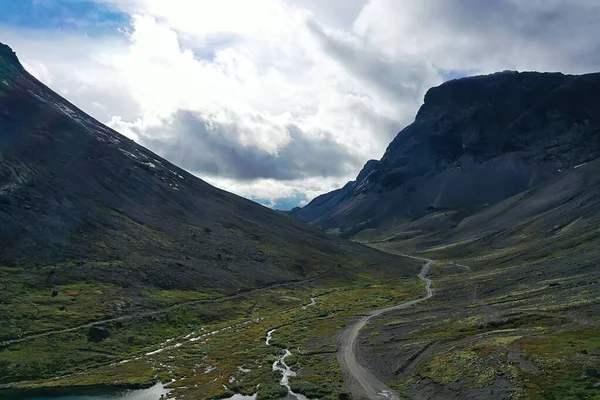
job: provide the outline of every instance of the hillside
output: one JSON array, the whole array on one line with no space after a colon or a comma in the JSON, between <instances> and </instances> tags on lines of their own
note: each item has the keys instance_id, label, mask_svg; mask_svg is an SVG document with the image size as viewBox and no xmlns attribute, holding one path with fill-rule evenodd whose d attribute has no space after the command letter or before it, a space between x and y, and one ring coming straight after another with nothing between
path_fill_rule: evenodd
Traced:
<instances>
[{"instance_id":1,"label":"hillside","mask_svg":"<svg viewBox=\"0 0 600 400\"><path fill-rule=\"evenodd\" d=\"M0 97L1 154L0 175L0 264L36 268L51 264L57 267L50 281L56 283L79 277L121 284L185 288L214 287L232 290L294 279L325 271L349 259L364 260L371 257L385 257L373 251L325 236L321 232L284 215L209 185L99 123L51 91L24 71L10 50L3 46L0 61L1 86ZM62 269L56 264L72 263Z\"/></svg>"},{"instance_id":2,"label":"hillside","mask_svg":"<svg viewBox=\"0 0 600 400\"><path fill-rule=\"evenodd\" d=\"M473 399L598 399L600 342L598 336L600 301L600 74L574 75L505 72L488 76L459 79L429 90L414 123L402 131L390 145L380 161L369 160L355 181L333 192L320 196L303 208L293 210L292 214L317 226L391 252L416 255L437 261L428 276L433 280L433 297L416 308L389 312L368 325L360 337L365 366L405 398L422 400Z\"/></svg>"},{"instance_id":3,"label":"hillside","mask_svg":"<svg viewBox=\"0 0 600 400\"><path fill-rule=\"evenodd\" d=\"M419 264L336 238L291 217L209 185L91 118L27 73L9 46L0 45L0 320L0 383L36 380L112 363L115 358L122 360L177 335L184 335L197 327L245 318L258 318L265 309L281 309L306 302L317 278L328 284L351 283L364 278L415 276ZM256 288L276 288L279 283L295 284L304 289L291 298L279 287L277 294L265 295ZM143 379L144 366L133 382Z\"/></svg>"},{"instance_id":4,"label":"hillside","mask_svg":"<svg viewBox=\"0 0 600 400\"><path fill-rule=\"evenodd\" d=\"M379 337L366 345L370 366L397 384L404 382L413 399L475 398L486 399L520 398L537 399L597 398L600 345L598 334L600 302L600 158L570 171L565 172L536 187L511 197L479 212L461 219L458 215L439 211L378 233L376 246L389 251L416 252L442 261L431 275L437 285L436 298L417 313L385 316L365 334ZM443 224L432 222L454 218L455 222Z\"/></svg>"},{"instance_id":5,"label":"hillside","mask_svg":"<svg viewBox=\"0 0 600 400\"><path fill-rule=\"evenodd\" d=\"M414 122L401 131L389 146L380 161L368 161L356 180L335 191L318 197L301 209L294 209L291 214L314 225L349 236L362 232L367 236L370 229L384 229L430 213L436 210L462 210L467 214L536 186L561 173L600 156L600 74L574 76L557 73L503 72L491 75L466 78L450 81L428 91Z\"/></svg>"}]
</instances>

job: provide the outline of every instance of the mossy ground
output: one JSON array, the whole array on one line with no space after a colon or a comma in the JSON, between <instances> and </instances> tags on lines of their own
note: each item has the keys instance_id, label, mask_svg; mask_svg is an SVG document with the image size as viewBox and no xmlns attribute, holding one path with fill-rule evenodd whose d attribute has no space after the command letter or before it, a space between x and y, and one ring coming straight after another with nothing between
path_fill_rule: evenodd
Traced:
<instances>
[{"instance_id":1,"label":"mossy ground","mask_svg":"<svg viewBox=\"0 0 600 400\"><path fill-rule=\"evenodd\" d=\"M153 308L172 307L165 313L135 316L100 324L110 331L110 336L97 344L89 341L86 328L43 336L5 346L0 353L0 380L15 387L78 386L109 384L134 384L156 380L172 381L173 395L179 399L222 397L234 392L248 394L258 391L260 399L276 399L285 394L285 389L279 386L280 374L272 371L272 364L280 355L283 348L289 348L293 355L285 360L299 375L290 382L296 392L323 399L333 399L345 391L344 379L337 361L335 340L338 334L354 315L361 312L402 302L419 296L423 289L419 279L399 277L373 269L365 268L351 276L327 277L303 285L277 288L244 294L222 301L214 301L215 293L168 290L147 291L140 293ZM56 330L111 315L115 305L128 301L112 286L80 284L58 287L59 295L52 297L47 290L24 290L25 283L17 283L13 280L11 313L29 316L26 309L34 307L45 320L44 325L36 325L32 317L29 325L11 331L6 337L14 337L16 332ZM270 347L265 344L266 331L276 328ZM311 297L317 297L315 306L301 307L311 302ZM185 306L171 307L183 301ZM61 311L64 302L69 309ZM71 319L64 317L69 313L74 314Z\"/></svg>"},{"instance_id":2,"label":"mossy ground","mask_svg":"<svg viewBox=\"0 0 600 400\"><path fill-rule=\"evenodd\" d=\"M470 266L471 271L453 265L454 257L438 262L430 274L434 282L434 297L419 306L419 312L404 311L382 316L363 332L370 366L386 377L389 384L406 397L426 391L431 398L443 398L461 393L464 397L477 399L510 398L543 400L574 399L600 399L600 316L600 294L597 243L582 237L577 246L567 241L559 246L545 248L539 244L524 243L510 249L481 249L469 259L459 261ZM438 249L426 255L430 257L443 257L447 249ZM452 255L459 253L453 248Z\"/></svg>"}]
</instances>

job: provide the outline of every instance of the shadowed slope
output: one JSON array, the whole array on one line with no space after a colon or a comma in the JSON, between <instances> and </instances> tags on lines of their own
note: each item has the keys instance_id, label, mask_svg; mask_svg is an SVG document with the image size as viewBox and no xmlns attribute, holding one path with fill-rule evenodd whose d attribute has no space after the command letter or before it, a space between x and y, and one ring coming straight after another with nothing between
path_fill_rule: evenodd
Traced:
<instances>
[{"instance_id":1,"label":"shadowed slope","mask_svg":"<svg viewBox=\"0 0 600 400\"><path fill-rule=\"evenodd\" d=\"M326 236L321 232L280 213L211 186L94 120L42 84L24 70L11 50L3 45L0 49L0 264L23 268L45 276L47 287L76 280L109 282L125 287L156 287L186 289L209 287L228 290L254 287L282 281L298 279L351 264L358 265L390 259L383 254Z\"/></svg>"}]
</instances>

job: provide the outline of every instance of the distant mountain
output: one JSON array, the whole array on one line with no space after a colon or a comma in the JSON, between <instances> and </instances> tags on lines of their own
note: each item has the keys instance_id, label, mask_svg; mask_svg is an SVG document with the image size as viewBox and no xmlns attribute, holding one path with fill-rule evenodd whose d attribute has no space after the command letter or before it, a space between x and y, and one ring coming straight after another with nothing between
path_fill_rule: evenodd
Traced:
<instances>
[{"instance_id":1,"label":"distant mountain","mask_svg":"<svg viewBox=\"0 0 600 400\"><path fill-rule=\"evenodd\" d=\"M370 160L354 181L337 190L318 197L304 207L291 210L291 215L319 227L348 236L369 232L374 229L380 232L396 224L422 217L437 210L462 210L470 213L529 189L581 164L600 157L600 73L575 76L557 73L515 72L507 71L486 76L477 76L450 81L429 90L414 122L399 133L379 161Z\"/></svg>"},{"instance_id":2,"label":"distant mountain","mask_svg":"<svg viewBox=\"0 0 600 400\"><path fill-rule=\"evenodd\" d=\"M79 281L110 283L128 289L132 295L147 287L186 289L214 288L227 292L298 279L324 272L392 258L380 252L331 237L295 219L209 185L93 119L45 86L24 70L13 51L7 45L0 45L0 264L44 276L49 289L56 285Z\"/></svg>"}]
</instances>

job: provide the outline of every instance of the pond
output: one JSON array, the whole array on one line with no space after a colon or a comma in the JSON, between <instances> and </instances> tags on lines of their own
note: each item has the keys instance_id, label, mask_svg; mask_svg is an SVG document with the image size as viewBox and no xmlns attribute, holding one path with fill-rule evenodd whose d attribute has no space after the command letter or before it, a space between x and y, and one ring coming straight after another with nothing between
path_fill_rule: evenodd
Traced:
<instances>
[{"instance_id":1,"label":"pond","mask_svg":"<svg viewBox=\"0 0 600 400\"><path fill-rule=\"evenodd\" d=\"M168 394L169 390L159 383L149 388L143 389L126 389L118 390L96 389L73 389L71 394L67 388L59 391L44 391L34 394L20 393L0 395L1 399L12 400L104 400L160 400L162 395Z\"/></svg>"}]
</instances>

